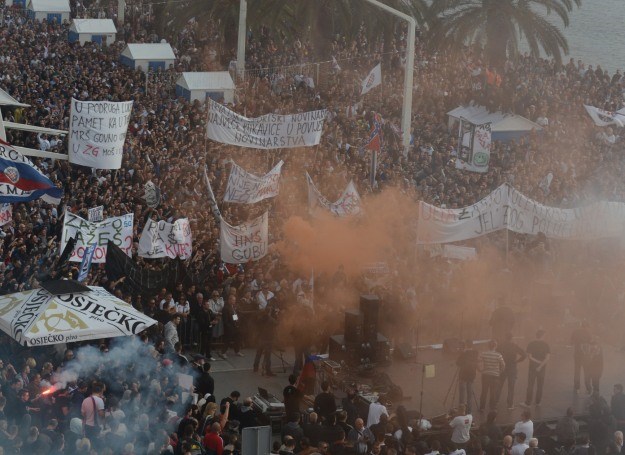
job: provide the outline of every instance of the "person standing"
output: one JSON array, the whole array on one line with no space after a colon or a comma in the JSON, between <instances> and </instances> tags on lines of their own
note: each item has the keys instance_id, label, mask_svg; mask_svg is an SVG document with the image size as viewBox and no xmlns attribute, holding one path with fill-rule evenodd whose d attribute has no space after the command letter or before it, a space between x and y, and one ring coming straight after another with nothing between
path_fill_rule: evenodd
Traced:
<instances>
[{"instance_id":1,"label":"person standing","mask_svg":"<svg viewBox=\"0 0 625 455\"><path fill-rule=\"evenodd\" d=\"M473 347L473 340L466 340L464 344L464 350L460 354L456 362L458 369L459 403L460 404L465 404L468 413L471 413L474 394L473 385L476 375L478 363L478 353Z\"/></svg>"},{"instance_id":2,"label":"person standing","mask_svg":"<svg viewBox=\"0 0 625 455\"><path fill-rule=\"evenodd\" d=\"M221 353L218 355L225 360L227 357L227 351L230 346L232 346L236 355L241 357L244 355L240 351L240 342L239 317L237 313L236 300L236 296L230 295L225 306L223 307L222 316L224 335L224 344Z\"/></svg>"},{"instance_id":3,"label":"person standing","mask_svg":"<svg viewBox=\"0 0 625 455\"><path fill-rule=\"evenodd\" d=\"M616 429L620 431L625 432L625 395L623 392L624 389L622 384L619 383L614 385L613 390L613 394L610 405L611 413L615 420Z\"/></svg>"},{"instance_id":4,"label":"person standing","mask_svg":"<svg viewBox=\"0 0 625 455\"><path fill-rule=\"evenodd\" d=\"M300 412L301 401L303 397L301 392L294 386L297 381L297 377L292 374L288 377L289 385L284 388L283 393L283 399L285 407L285 414L289 416Z\"/></svg>"},{"instance_id":5,"label":"person standing","mask_svg":"<svg viewBox=\"0 0 625 455\"><path fill-rule=\"evenodd\" d=\"M550 347L543 339L545 332L540 328L536 333L536 339L529 343L526 350L529 358L528 381L526 400L521 405L527 407L531 406L534 395L534 387L536 386L535 404L540 405L542 397L544 383L546 371L546 366L550 357Z\"/></svg>"},{"instance_id":6,"label":"person standing","mask_svg":"<svg viewBox=\"0 0 625 455\"><path fill-rule=\"evenodd\" d=\"M584 354L591 340L591 335L589 329L589 325L587 321L582 321L581 326L572 331L571 340L574 350L573 356L574 358L574 390L576 394L579 392L580 384L580 378L582 370L584 374L584 383L586 387L586 390L590 395L591 391L591 387L589 373L584 361L586 359Z\"/></svg>"},{"instance_id":7,"label":"person standing","mask_svg":"<svg viewBox=\"0 0 625 455\"><path fill-rule=\"evenodd\" d=\"M507 406L509 410L514 409L514 392L517 375L517 364L525 360L527 358L525 351L512 341L512 335L509 331L506 335L505 340L498 348L498 352L500 352L505 362L505 368L501 376L501 380L499 385L500 389L500 395L503 391L503 385L507 380Z\"/></svg>"},{"instance_id":8,"label":"person standing","mask_svg":"<svg viewBox=\"0 0 625 455\"><path fill-rule=\"evenodd\" d=\"M83 423L83 428L85 436L94 444L96 444L100 437L101 427L105 417L105 407L103 398L104 390L104 385L100 382L95 381L92 385L92 391L91 395L83 400L81 407L81 412Z\"/></svg>"},{"instance_id":9,"label":"person standing","mask_svg":"<svg viewBox=\"0 0 625 455\"><path fill-rule=\"evenodd\" d=\"M315 398L314 403L314 410L322 419L326 420L330 415L334 415L337 409L334 395L330 391L330 384L326 381L321 382L321 388L322 392L318 394Z\"/></svg>"},{"instance_id":10,"label":"person standing","mask_svg":"<svg viewBox=\"0 0 625 455\"><path fill-rule=\"evenodd\" d=\"M473 420L472 414L468 413L464 404L461 404L457 409L449 423L449 425L452 429L451 441L460 449L464 449L469 441L470 437L470 432Z\"/></svg>"},{"instance_id":11,"label":"person standing","mask_svg":"<svg viewBox=\"0 0 625 455\"><path fill-rule=\"evenodd\" d=\"M264 354L263 361L262 374L265 376L276 376L271 370L271 355L278 324L279 309L274 299L272 299L263 310L259 323L260 333L258 339L259 346L256 351L253 366L253 371L257 373L261 359Z\"/></svg>"},{"instance_id":12,"label":"person standing","mask_svg":"<svg viewBox=\"0 0 625 455\"><path fill-rule=\"evenodd\" d=\"M178 327L181 321L181 315L174 313L171 317L170 321L166 324L164 328L165 348L168 353L175 353L175 345L179 342Z\"/></svg>"},{"instance_id":13,"label":"person standing","mask_svg":"<svg viewBox=\"0 0 625 455\"><path fill-rule=\"evenodd\" d=\"M496 340L491 340L488 346L488 350L481 353L479 359L479 364L482 375L482 386L480 398L480 412L484 411L487 400L489 401L489 408L492 410L496 409L499 392L499 387L500 377L506 366L502 355L496 350L497 344Z\"/></svg>"},{"instance_id":14,"label":"person standing","mask_svg":"<svg viewBox=\"0 0 625 455\"><path fill-rule=\"evenodd\" d=\"M593 392L599 392L600 379L603 373L603 353L602 348L598 341L597 337L592 337L587 354L587 361L588 375L590 376L590 380Z\"/></svg>"}]
</instances>

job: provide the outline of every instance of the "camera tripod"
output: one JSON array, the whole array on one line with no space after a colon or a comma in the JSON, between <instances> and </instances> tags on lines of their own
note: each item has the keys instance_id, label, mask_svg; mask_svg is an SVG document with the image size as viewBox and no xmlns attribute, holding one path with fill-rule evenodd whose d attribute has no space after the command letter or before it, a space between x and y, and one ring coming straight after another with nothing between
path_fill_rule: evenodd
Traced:
<instances>
[{"instance_id":1,"label":"camera tripod","mask_svg":"<svg viewBox=\"0 0 625 455\"><path fill-rule=\"evenodd\" d=\"M459 367L457 367L447 392L443 403L444 407L447 407L447 403L451 394L451 405L453 408L456 398L456 394L458 390L459 380ZM471 396L467 396L467 408L470 408L469 404L472 398L475 404L475 408L479 410L479 405L473 388L471 388Z\"/></svg>"}]
</instances>

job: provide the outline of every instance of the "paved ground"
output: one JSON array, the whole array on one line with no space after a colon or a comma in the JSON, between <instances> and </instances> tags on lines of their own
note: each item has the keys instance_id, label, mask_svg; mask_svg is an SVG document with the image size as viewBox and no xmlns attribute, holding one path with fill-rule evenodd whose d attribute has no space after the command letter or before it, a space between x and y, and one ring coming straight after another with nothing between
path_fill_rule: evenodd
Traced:
<instances>
[{"instance_id":1,"label":"paved ground","mask_svg":"<svg viewBox=\"0 0 625 455\"><path fill-rule=\"evenodd\" d=\"M435 377L424 379L422 408L425 416L430 417L443 414L453 406L452 399L455 387L449 392L455 373L455 358L443 355L440 350L420 350L417 357L418 364L413 360L408 361L396 360L389 366L382 369L402 388L405 398L402 402L394 405L402 404L409 410L418 410L421 405L421 363L435 364ZM226 360L218 360L211 363L216 386L216 394L219 399L227 395L233 390L239 390L243 396L252 396L261 386L281 399L283 389L288 383L288 376L292 369L293 351L285 352L286 372L282 369L280 360L274 355L272 362L276 377L264 377L252 371L254 350L243 350L244 357L231 356ZM544 396L542 406L531 408L536 420L564 415L566 408L572 405L579 414L584 412L588 401L587 395L576 396L573 392L573 378L572 347L557 343L552 349L551 361L548 366ZM601 392L608 401L612 391L612 385L617 382L625 382L625 352L619 351L611 347L604 347L605 366L601 386ZM522 408L517 404L524 400L527 381L527 362L519 364L519 377L516 385L515 410L508 411L505 402L505 391L499 406L499 422L504 423L517 421ZM476 397L479 401L479 377L476 381ZM528 342L523 339L516 339L518 345L525 346ZM477 422L481 417L478 412L474 411Z\"/></svg>"}]
</instances>

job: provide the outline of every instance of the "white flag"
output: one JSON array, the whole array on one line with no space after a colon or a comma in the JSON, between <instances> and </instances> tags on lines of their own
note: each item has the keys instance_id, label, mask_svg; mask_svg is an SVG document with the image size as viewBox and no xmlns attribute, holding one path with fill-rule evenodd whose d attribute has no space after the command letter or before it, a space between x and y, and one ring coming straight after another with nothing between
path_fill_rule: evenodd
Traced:
<instances>
[{"instance_id":1,"label":"white flag","mask_svg":"<svg viewBox=\"0 0 625 455\"><path fill-rule=\"evenodd\" d=\"M379 62L370 72L364 80L362 84L362 90L361 95L365 95L367 93L375 87L381 84L382 79L381 70L381 65Z\"/></svg>"},{"instance_id":2,"label":"white flag","mask_svg":"<svg viewBox=\"0 0 625 455\"><path fill-rule=\"evenodd\" d=\"M586 110L594 122L598 126L603 126L616 125L620 127L625 126L625 108L615 112L606 111L593 106L585 105L584 106Z\"/></svg>"}]
</instances>

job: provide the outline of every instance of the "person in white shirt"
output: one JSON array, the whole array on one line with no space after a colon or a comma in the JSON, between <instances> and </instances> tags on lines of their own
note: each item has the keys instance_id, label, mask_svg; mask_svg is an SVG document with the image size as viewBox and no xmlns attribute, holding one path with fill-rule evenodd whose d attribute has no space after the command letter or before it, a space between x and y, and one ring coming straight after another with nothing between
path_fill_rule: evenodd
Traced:
<instances>
[{"instance_id":1,"label":"person in white shirt","mask_svg":"<svg viewBox=\"0 0 625 455\"><path fill-rule=\"evenodd\" d=\"M531 418L531 412L528 410L524 410L521 415L522 420L516 423L513 430L512 434L515 435L521 433L525 434L526 440L532 439L534 427ZM517 443L515 438L515 440L515 446Z\"/></svg>"},{"instance_id":2,"label":"person in white shirt","mask_svg":"<svg viewBox=\"0 0 625 455\"><path fill-rule=\"evenodd\" d=\"M510 452L511 455L524 455L526 449L530 447L526 442L526 437L525 433L521 432L516 434L515 443L512 448Z\"/></svg>"},{"instance_id":3,"label":"person in white shirt","mask_svg":"<svg viewBox=\"0 0 625 455\"><path fill-rule=\"evenodd\" d=\"M465 404L461 404L454 413L454 417L450 420L449 424L452 429L451 441L456 444L457 448L464 449L470 438L470 432L473 421L472 415L467 413Z\"/></svg>"},{"instance_id":4,"label":"person in white shirt","mask_svg":"<svg viewBox=\"0 0 625 455\"><path fill-rule=\"evenodd\" d=\"M267 306L270 300L274 298L274 293L269 290L268 284L264 283L262 286L261 290L257 293L256 298L258 305L258 310L264 310Z\"/></svg>"},{"instance_id":5,"label":"person in white shirt","mask_svg":"<svg viewBox=\"0 0 625 455\"><path fill-rule=\"evenodd\" d=\"M92 385L92 394L84 399L81 405L81 411L83 422L83 429L85 436L95 443L99 438L103 422L104 424L105 412L105 407L103 398L104 388L104 384L95 381Z\"/></svg>"},{"instance_id":6,"label":"person in white shirt","mask_svg":"<svg viewBox=\"0 0 625 455\"><path fill-rule=\"evenodd\" d=\"M160 301L159 306L160 310L166 311L167 312L171 314L176 312L176 304L171 293L167 293L165 297L165 298Z\"/></svg>"},{"instance_id":7,"label":"person in white shirt","mask_svg":"<svg viewBox=\"0 0 625 455\"><path fill-rule=\"evenodd\" d=\"M51 145L49 140L48 140L46 135L44 134L38 133L37 138L39 142L39 149L42 151L47 151L50 149Z\"/></svg>"},{"instance_id":8,"label":"person in white shirt","mask_svg":"<svg viewBox=\"0 0 625 455\"><path fill-rule=\"evenodd\" d=\"M380 423L380 417L384 414L388 415L387 408L383 404L377 401L370 404L369 406L367 422L367 427L371 429L371 426Z\"/></svg>"}]
</instances>

